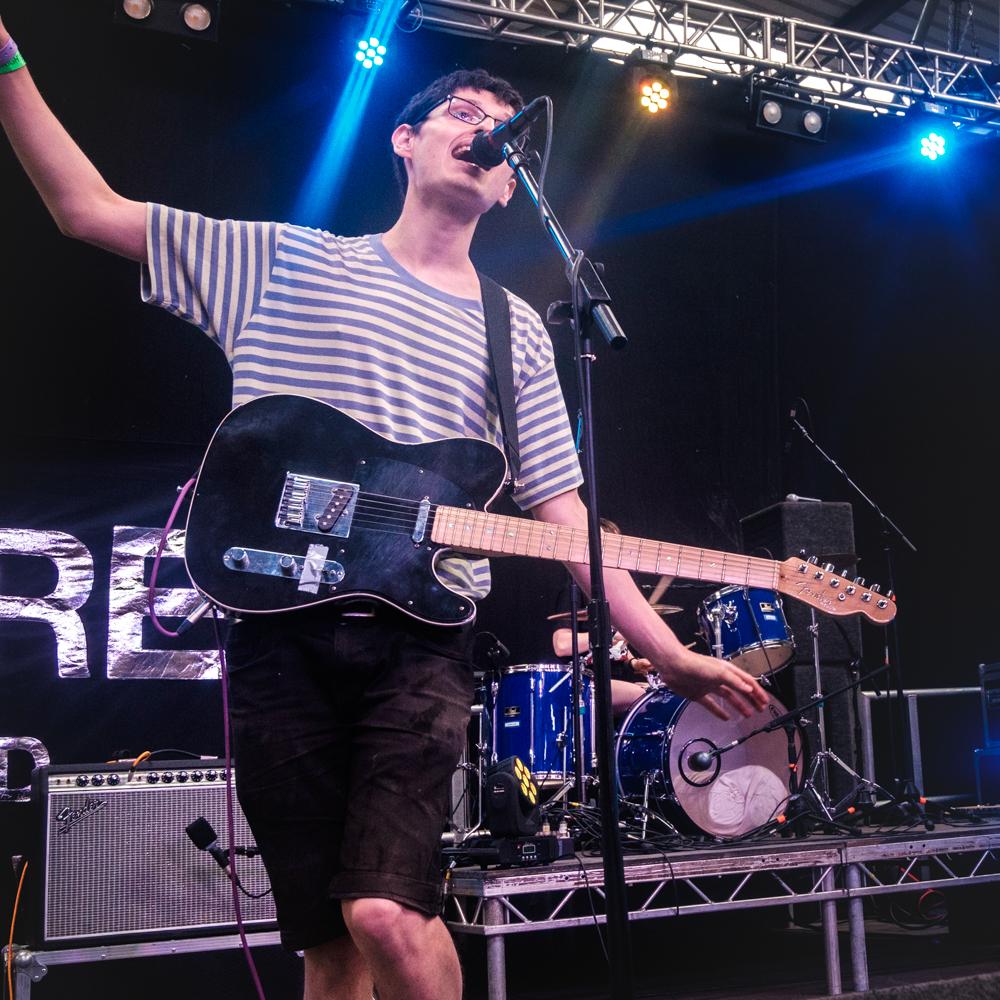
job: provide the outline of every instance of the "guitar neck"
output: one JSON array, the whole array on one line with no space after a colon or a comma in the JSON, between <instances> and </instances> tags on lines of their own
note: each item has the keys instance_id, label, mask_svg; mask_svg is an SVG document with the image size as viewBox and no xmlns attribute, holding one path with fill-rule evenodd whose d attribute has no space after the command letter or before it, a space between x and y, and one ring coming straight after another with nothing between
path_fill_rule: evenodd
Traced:
<instances>
[{"instance_id":1,"label":"guitar neck","mask_svg":"<svg viewBox=\"0 0 1000 1000\"><path fill-rule=\"evenodd\" d=\"M431 537L434 542L463 551L491 556L514 555L586 564L590 562L587 530L525 518L491 514L477 510L440 506L436 509ZM607 568L621 568L629 571L777 590L781 563L772 560L622 535L602 533L603 565Z\"/></svg>"}]
</instances>

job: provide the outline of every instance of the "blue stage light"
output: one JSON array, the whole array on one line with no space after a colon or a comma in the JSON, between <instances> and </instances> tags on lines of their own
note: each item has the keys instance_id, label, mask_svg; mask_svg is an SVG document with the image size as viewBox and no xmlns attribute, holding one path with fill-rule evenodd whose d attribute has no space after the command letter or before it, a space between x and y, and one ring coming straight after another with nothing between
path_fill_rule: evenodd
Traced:
<instances>
[{"instance_id":1,"label":"blue stage light","mask_svg":"<svg viewBox=\"0 0 1000 1000\"><path fill-rule=\"evenodd\" d=\"M944 156L946 151L946 141L943 136L935 132L931 132L920 139L920 155L934 161L940 157Z\"/></svg>"},{"instance_id":2,"label":"blue stage light","mask_svg":"<svg viewBox=\"0 0 1000 1000\"><path fill-rule=\"evenodd\" d=\"M355 55L356 60L362 64L363 68L368 69L377 68L383 64L386 53L386 46L380 43L379 39L373 35L368 38L360 40Z\"/></svg>"}]
</instances>

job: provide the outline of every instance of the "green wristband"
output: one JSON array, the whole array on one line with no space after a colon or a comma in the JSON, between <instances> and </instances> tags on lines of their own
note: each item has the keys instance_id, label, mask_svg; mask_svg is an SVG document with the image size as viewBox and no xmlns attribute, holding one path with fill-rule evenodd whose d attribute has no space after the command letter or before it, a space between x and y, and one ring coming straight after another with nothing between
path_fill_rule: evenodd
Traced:
<instances>
[{"instance_id":1,"label":"green wristband","mask_svg":"<svg viewBox=\"0 0 1000 1000\"><path fill-rule=\"evenodd\" d=\"M0 66L0 74L4 74L13 72L26 66L26 63L20 52L17 52L12 59L2 66Z\"/></svg>"}]
</instances>

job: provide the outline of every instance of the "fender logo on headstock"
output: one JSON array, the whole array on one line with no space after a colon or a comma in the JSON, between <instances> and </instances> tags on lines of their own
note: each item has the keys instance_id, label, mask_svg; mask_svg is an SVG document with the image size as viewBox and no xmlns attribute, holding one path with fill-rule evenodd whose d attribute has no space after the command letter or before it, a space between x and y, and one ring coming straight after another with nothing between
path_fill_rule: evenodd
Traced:
<instances>
[{"instance_id":1,"label":"fender logo on headstock","mask_svg":"<svg viewBox=\"0 0 1000 1000\"><path fill-rule=\"evenodd\" d=\"M794 588L795 592L792 596L796 597L823 610L833 613L837 612L837 605L835 600L831 599L831 595L825 591L816 589L806 582L799 584Z\"/></svg>"}]
</instances>

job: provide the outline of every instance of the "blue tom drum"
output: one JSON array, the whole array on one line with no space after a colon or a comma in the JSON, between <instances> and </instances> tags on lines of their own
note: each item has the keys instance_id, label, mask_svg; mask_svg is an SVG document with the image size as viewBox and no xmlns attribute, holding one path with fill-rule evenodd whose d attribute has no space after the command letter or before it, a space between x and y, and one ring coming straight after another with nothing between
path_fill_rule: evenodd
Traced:
<instances>
[{"instance_id":1,"label":"blue tom drum","mask_svg":"<svg viewBox=\"0 0 1000 1000\"><path fill-rule=\"evenodd\" d=\"M788 663L794 653L794 641L783 614L781 598L775 591L751 587L731 586L719 590L700 603L698 613L702 634L715 656L729 660L755 676L771 673Z\"/></svg>"},{"instance_id":2,"label":"blue tom drum","mask_svg":"<svg viewBox=\"0 0 1000 1000\"><path fill-rule=\"evenodd\" d=\"M491 764L515 755L528 766L536 783L542 785L575 779L572 669L568 665L547 663L511 665L502 668L485 689L484 707L488 714L487 733L491 741L489 759ZM593 757L595 744L594 719L592 708L593 681L591 671L583 670L582 675L583 756L584 774L591 774L595 767Z\"/></svg>"}]
</instances>

